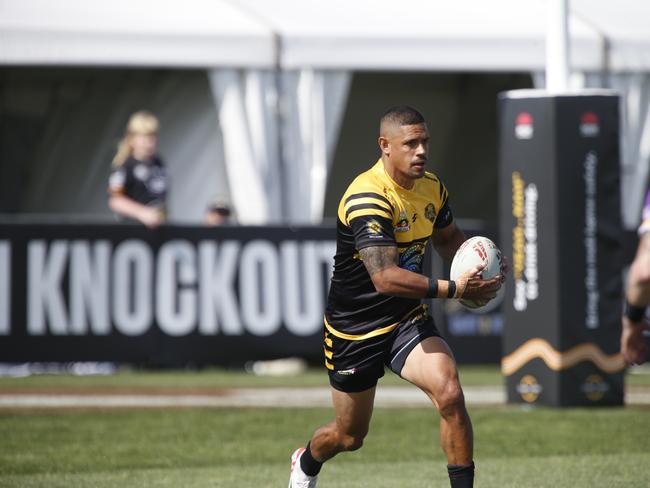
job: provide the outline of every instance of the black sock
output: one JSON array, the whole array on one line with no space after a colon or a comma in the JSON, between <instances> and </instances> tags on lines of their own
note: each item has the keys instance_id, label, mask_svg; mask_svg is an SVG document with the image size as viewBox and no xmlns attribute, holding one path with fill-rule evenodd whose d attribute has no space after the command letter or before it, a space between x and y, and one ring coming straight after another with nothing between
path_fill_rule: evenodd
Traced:
<instances>
[{"instance_id":1,"label":"black sock","mask_svg":"<svg viewBox=\"0 0 650 488\"><path fill-rule=\"evenodd\" d=\"M451 488L473 488L474 472L474 462L468 465L447 464L447 467L451 485Z\"/></svg>"},{"instance_id":2,"label":"black sock","mask_svg":"<svg viewBox=\"0 0 650 488\"><path fill-rule=\"evenodd\" d=\"M310 448L310 442L307 443L306 449L303 453L300 458L300 465L303 472L309 476L316 476L320 471L323 463L316 460L312 455Z\"/></svg>"}]
</instances>

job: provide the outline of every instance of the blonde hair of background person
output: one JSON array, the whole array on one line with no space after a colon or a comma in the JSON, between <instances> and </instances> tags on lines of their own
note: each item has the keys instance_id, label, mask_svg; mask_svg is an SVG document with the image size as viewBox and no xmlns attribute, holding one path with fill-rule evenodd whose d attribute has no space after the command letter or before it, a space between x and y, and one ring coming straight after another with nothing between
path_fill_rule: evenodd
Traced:
<instances>
[{"instance_id":1,"label":"blonde hair of background person","mask_svg":"<svg viewBox=\"0 0 650 488\"><path fill-rule=\"evenodd\" d=\"M138 111L131 115L127 124L125 135L118 144L118 149L113 159L113 168L109 182L109 207L117 214L128 219L134 219L153 229L165 221L165 201L168 184L168 177L160 159L156 156L159 126L159 121L153 114L147 111Z\"/></svg>"},{"instance_id":2,"label":"blonde hair of background person","mask_svg":"<svg viewBox=\"0 0 650 488\"><path fill-rule=\"evenodd\" d=\"M159 122L156 116L147 111L138 111L131 115L128 122L125 134L118 144L118 149L113 159L112 163L114 167L119 167L133 154L132 138L142 135L152 135L157 136L159 129Z\"/></svg>"}]
</instances>

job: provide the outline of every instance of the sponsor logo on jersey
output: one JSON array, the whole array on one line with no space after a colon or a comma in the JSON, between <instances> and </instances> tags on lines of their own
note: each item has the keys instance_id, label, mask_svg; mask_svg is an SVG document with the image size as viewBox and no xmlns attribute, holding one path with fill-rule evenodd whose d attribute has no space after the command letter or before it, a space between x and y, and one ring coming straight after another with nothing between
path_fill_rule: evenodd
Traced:
<instances>
[{"instance_id":1,"label":"sponsor logo on jersey","mask_svg":"<svg viewBox=\"0 0 650 488\"><path fill-rule=\"evenodd\" d=\"M399 266L404 269L415 272L421 272L424 257L425 245L421 243L416 243L400 253L399 260Z\"/></svg>"},{"instance_id":2,"label":"sponsor logo on jersey","mask_svg":"<svg viewBox=\"0 0 650 488\"><path fill-rule=\"evenodd\" d=\"M591 137L589 138L598 137L600 129L599 124L599 117L595 113L591 112L586 112L581 115L579 129L582 137Z\"/></svg>"},{"instance_id":3,"label":"sponsor logo on jersey","mask_svg":"<svg viewBox=\"0 0 650 488\"><path fill-rule=\"evenodd\" d=\"M426 206L425 211L425 216L429 221L434 222L436 215L435 208L433 204L434 203L430 203Z\"/></svg>"},{"instance_id":4,"label":"sponsor logo on jersey","mask_svg":"<svg viewBox=\"0 0 650 488\"><path fill-rule=\"evenodd\" d=\"M405 211L401 211L399 216L399 220L396 225L394 229L395 232L405 232L410 230L410 225L407 213Z\"/></svg>"},{"instance_id":5,"label":"sponsor logo on jersey","mask_svg":"<svg viewBox=\"0 0 650 488\"><path fill-rule=\"evenodd\" d=\"M139 164L134 167L133 172L134 176L139 180L146 180L148 177L149 179L150 171L147 165L143 164Z\"/></svg>"},{"instance_id":6,"label":"sponsor logo on jersey","mask_svg":"<svg viewBox=\"0 0 650 488\"><path fill-rule=\"evenodd\" d=\"M375 220L371 220L366 224L369 235L367 236L370 238L380 238L381 236L381 226L379 222Z\"/></svg>"},{"instance_id":7,"label":"sponsor logo on jersey","mask_svg":"<svg viewBox=\"0 0 650 488\"><path fill-rule=\"evenodd\" d=\"M517 139L526 140L533 138L534 131L533 118L530 113L526 112L522 112L516 117L515 126L515 135Z\"/></svg>"}]
</instances>

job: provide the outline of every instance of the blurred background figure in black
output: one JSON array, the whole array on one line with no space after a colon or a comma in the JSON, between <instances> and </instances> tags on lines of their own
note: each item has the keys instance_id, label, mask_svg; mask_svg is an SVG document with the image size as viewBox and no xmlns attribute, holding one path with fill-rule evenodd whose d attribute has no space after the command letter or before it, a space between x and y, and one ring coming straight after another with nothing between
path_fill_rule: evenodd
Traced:
<instances>
[{"instance_id":1,"label":"blurred background figure in black","mask_svg":"<svg viewBox=\"0 0 650 488\"><path fill-rule=\"evenodd\" d=\"M113 161L113 168L109 180L109 208L123 219L140 222L150 228L154 228L164 222L166 213L166 198L169 185L169 177L157 151L159 124L158 120L151 112L139 111L129 117L125 135L118 145L118 149Z\"/></svg>"}]
</instances>

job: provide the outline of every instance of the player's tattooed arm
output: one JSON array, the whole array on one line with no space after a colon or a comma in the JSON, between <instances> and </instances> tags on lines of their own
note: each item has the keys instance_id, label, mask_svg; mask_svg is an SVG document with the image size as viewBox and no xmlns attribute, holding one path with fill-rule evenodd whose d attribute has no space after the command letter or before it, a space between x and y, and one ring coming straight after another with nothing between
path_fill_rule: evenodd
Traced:
<instances>
[{"instance_id":1,"label":"player's tattooed arm","mask_svg":"<svg viewBox=\"0 0 650 488\"><path fill-rule=\"evenodd\" d=\"M428 278L420 274L403 269L399 267L398 251L396 247L392 246L373 246L359 250L361 257L375 287L378 293L386 295L409 297L410 298L421 298L425 297L428 290Z\"/></svg>"},{"instance_id":2,"label":"player's tattooed arm","mask_svg":"<svg viewBox=\"0 0 650 488\"><path fill-rule=\"evenodd\" d=\"M366 268L370 276L372 276L378 272L390 267L398 265L398 252L396 247L392 246L371 246L359 250L359 253Z\"/></svg>"}]
</instances>

